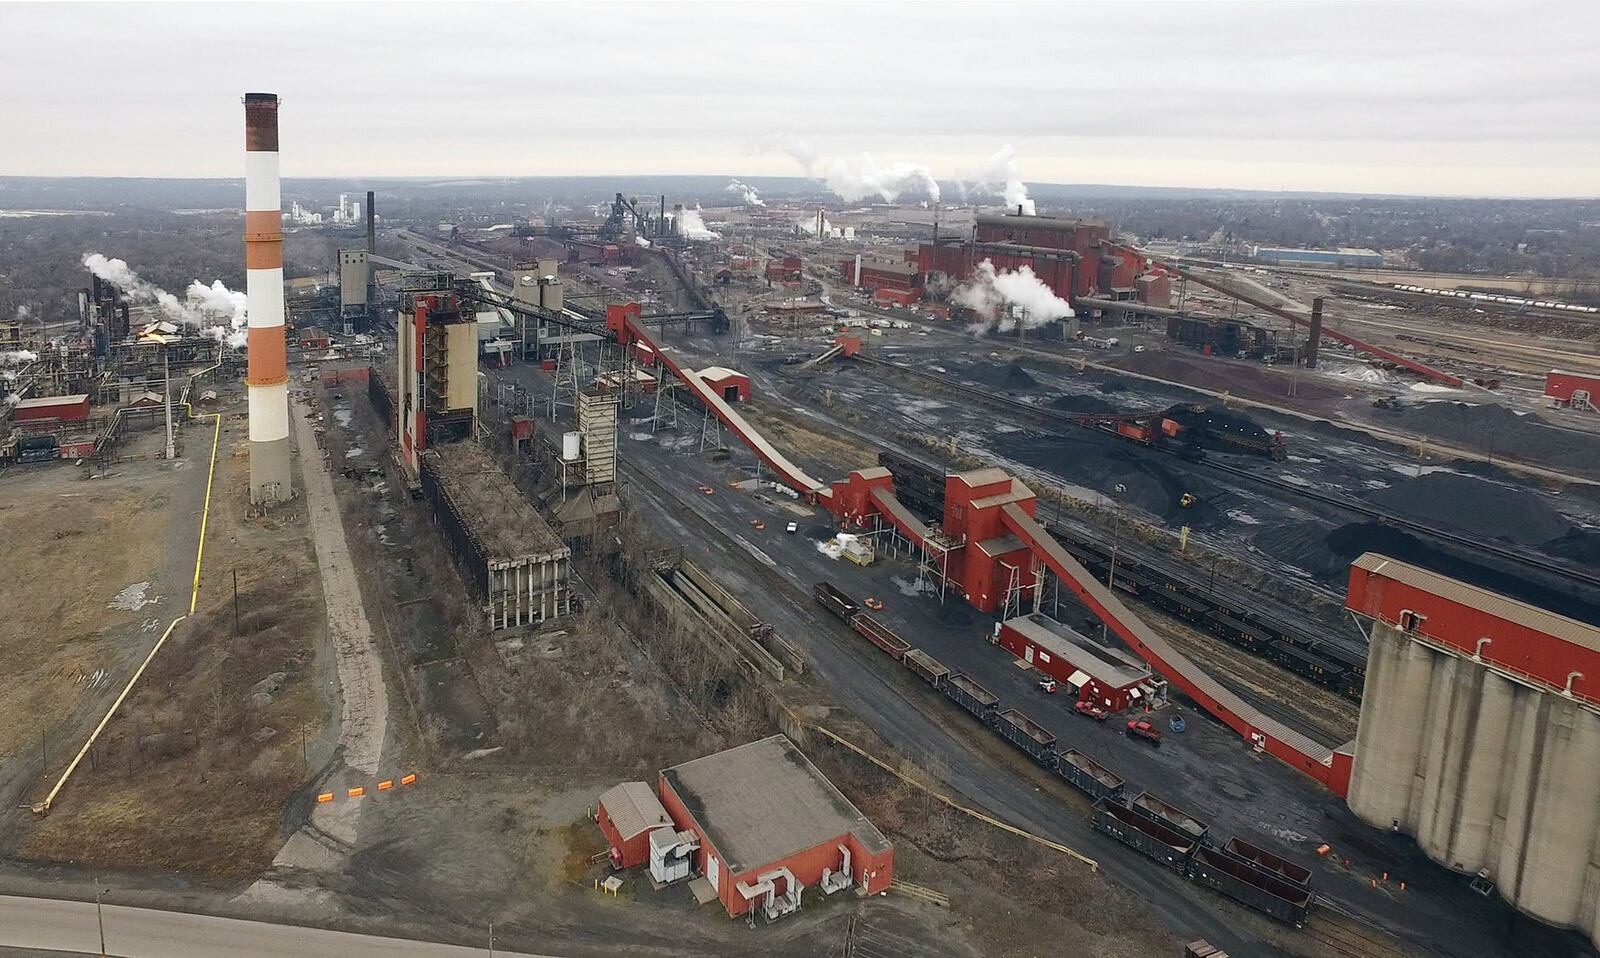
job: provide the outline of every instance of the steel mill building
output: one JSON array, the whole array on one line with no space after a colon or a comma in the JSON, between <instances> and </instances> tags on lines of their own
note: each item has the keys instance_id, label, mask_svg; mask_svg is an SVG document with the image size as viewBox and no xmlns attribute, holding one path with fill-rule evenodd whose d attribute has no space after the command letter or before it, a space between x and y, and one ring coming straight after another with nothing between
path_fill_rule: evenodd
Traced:
<instances>
[{"instance_id":1,"label":"steel mill building","mask_svg":"<svg viewBox=\"0 0 1600 958\"><path fill-rule=\"evenodd\" d=\"M658 883L698 875L698 898L719 900L731 918L753 912L770 921L800 909L807 894L829 894L853 888L862 895L886 891L893 876L893 844L781 733L663 770L653 793L644 783L623 783L602 795L596 817L618 868L649 862L651 875Z\"/></svg>"}]
</instances>

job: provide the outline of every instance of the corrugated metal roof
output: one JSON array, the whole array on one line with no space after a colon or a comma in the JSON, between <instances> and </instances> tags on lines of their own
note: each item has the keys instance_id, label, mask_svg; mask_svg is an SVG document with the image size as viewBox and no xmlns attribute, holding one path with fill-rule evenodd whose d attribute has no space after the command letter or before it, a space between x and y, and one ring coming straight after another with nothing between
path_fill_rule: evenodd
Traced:
<instances>
[{"instance_id":1,"label":"corrugated metal roof","mask_svg":"<svg viewBox=\"0 0 1600 958\"><path fill-rule=\"evenodd\" d=\"M1600 629L1496 593L1375 553L1365 553L1352 563L1353 567L1430 593L1439 597L1594 651L1600 652Z\"/></svg>"},{"instance_id":2,"label":"corrugated metal roof","mask_svg":"<svg viewBox=\"0 0 1600 958\"><path fill-rule=\"evenodd\" d=\"M16 403L14 408L20 409L43 408L66 405L76 405L81 404L89 399L88 393L69 395L41 397L23 399Z\"/></svg>"},{"instance_id":3,"label":"corrugated metal roof","mask_svg":"<svg viewBox=\"0 0 1600 958\"><path fill-rule=\"evenodd\" d=\"M648 784L636 781L621 783L606 791L600 798L599 802L622 838L627 841L647 830L663 826L671 826L673 822Z\"/></svg>"}]
</instances>

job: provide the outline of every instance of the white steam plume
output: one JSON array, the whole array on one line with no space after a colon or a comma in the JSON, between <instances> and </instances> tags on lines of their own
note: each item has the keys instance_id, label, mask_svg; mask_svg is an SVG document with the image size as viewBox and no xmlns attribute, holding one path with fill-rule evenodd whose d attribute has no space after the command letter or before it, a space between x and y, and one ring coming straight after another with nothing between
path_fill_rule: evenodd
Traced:
<instances>
[{"instance_id":1,"label":"white steam plume","mask_svg":"<svg viewBox=\"0 0 1600 958\"><path fill-rule=\"evenodd\" d=\"M864 153L855 156L827 158L822 176L828 188L847 202L856 202L874 195L889 203L895 202L902 194L921 192L933 203L940 200L940 186L926 167L903 161L884 166L879 165L872 155Z\"/></svg>"},{"instance_id":2,"label":"white steam plume","mask_svg":"<svg viewBox=\"0 0 1600 958\"><path fill-rule=\"evenodd\" d=\"M25 365L38 360L38 354L29 350L0 351L0 366L15 365Z\"/></svg>"},{"instance_id":3,"label":"white steam plume","mask_svg":"<svg viewBox=\"0 0 1600 958\"><path fill-rule=\"evenodd\" d=\"M20 322L28 320L32 315L30 308L26 305L19 305L16 309L15 316L15 320Z\"/></svg>"},{"instance_id":4,"label":"white steam plume","mask_svg":"<svg viewBox=\"0 0 1600 958\"><path fill-rule=\"evenodd\" d=\"M761 138L756 145L756 151L762 153L781 152L791 157L802 169L807 177L815 176L814 171L820 155L806 140L782 134L774 134Z\"/></svg>"},{"instance_id":5,"label":"white steam plume","mask_svg":"<svg viewBox=\"0 0 1600 958\"><path fill-rule=\"evenodd\" d=\"M712 241L721 239L721 234L707 228L702 217L700 209L683 209L675 214L674 224L679 235L690 241Z\"/></svg>"},{"instance_id":6,"label":"white steam plume","mask_svg":"<svg viewBox=\"0 0 1600 958\"><path fill-rule=\"evenodd\" d=\"M814 236L818 235L818 225L816 215L794 221L797 228L806 234ZM822 229L825 234L831 234L832 224L824 214L822 218Z\"/></svg>"},{"instance_id":7,"label":"white steam plume","mask_svg":"<svg viewBox=\"0 0 1600 958\"><path fill-rule=\"evenodd\" d=\"M93 253L83 256L83 264L94 275L117 286L134 302L153 305L170 321L199 329L201 333L235 348L244 348L247 337L247 297L245 293L230 290L218 279L208 286L195 279L187 289L183 300L138 276L123 260Z\"/></svg>"},{"instance_id":8,"label":"white steam plume","mask_svg":"<svg viewBox=\"0 0 1600 958\"><path fill-rule=\"evenodd\" d=\"M726 188L725 192L738 194L742 202L749 206L766 206L765 201L760 198L758 192L755 188L734 178Z\"/></svg>"},{"instance_id":9,"label":"white steam plume","mask_svg":"<svg viewBox=\"0 0 1600 958\"><path fill-rule=\"evenodd\" d=\"M641 236L635 236L634 238L637 245L643 248L650 248L652 245L651 241Z\"/></svg>"},{"instance_id":10,"label":"white steam plume","mask_svg":"<svg viewBox=\"0 0 1600 958\"><path fill-rule=\"evenodd\" d=\"M1016 152L1012 144L1006 144L984 162L981 167L964 175L962 186L963 195L969 191L986 194L1000 194L1009 212L1016 212L1020 206L1022 215L1036 215L1036 206L1019 177Z\"/></svg>"},{"instance_id":11,"label":"white steam plume","mask_svg":"<svg viewBox=\"0 0 1600 958\"><path fill-rule=\"evenodd\" d=\"M1035 275L1030 267L1025 265L1014 271L998 272L990 260L985 258L977 267L973 277L959 286L951 296L954 301L975 311L981 319L971 328L976 334L992 327L1003 333L1013 330L1020 323L1024 329L1032 329L1056 320L1075 316L1072 308Z\"/></svg>"}]
</instances>

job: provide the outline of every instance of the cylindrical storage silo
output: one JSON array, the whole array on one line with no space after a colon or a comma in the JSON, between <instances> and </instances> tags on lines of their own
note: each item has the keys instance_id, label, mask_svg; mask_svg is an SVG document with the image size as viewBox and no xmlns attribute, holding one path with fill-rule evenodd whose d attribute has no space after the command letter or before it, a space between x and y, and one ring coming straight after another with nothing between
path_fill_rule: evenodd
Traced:
<instances>
[{"instance_id":1,"label":"cylindrical storage silo","mask_svg":"<svg viewBox=\"0 0 1600 958\"><path fill-rule=\"evenodd\" d=\"M572 462L580 459L581 433L574 431L570 431L563 434L562 457L564 461Z\"/></svg>"},{"instance_id":2,"label":"cylindrical storage silo","mask_svg":"<svg viewBox=\"0 0 1600 958\"><path fill-rule=\"evenodd\" d=\"M1528 837L1514 904L1531 915L1550 923L1571 928L1581 921L1584 883L1600 818L1600 717L1571 701L1547 694L1539 735L1541 753L1528 828Z\"/></svg>"},{"instance_id":3,"label":"cylindrical storage silo","mask_svg":"<svg viewBox=\"0 0 1600 958\"><path fill-rule=\"evenodd\" d=\"M1369 824L1387 829L1396 823L1409 832L1408 811L1422 745L1435 654L1393 626L1374 622L1348 804L1354 813Z\"/></svg>"}]
</instances>

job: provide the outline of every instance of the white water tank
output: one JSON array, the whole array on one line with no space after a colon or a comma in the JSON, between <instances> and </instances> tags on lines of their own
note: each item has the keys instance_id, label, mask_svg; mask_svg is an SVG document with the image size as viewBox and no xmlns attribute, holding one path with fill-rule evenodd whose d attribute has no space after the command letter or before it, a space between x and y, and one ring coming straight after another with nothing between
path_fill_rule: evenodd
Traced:
<instances>
[{"instance_id":1,"label":"white water tank","mask_svg":"<svg viewBox=\"0 0 1600 958\"><path fill-rule=\"evenodd\" d=\"M563 461L572 462L578 460L580 456L580 442L581 434L575 430L563 434L562 457Z\"/></svg>"}]
</instances>

